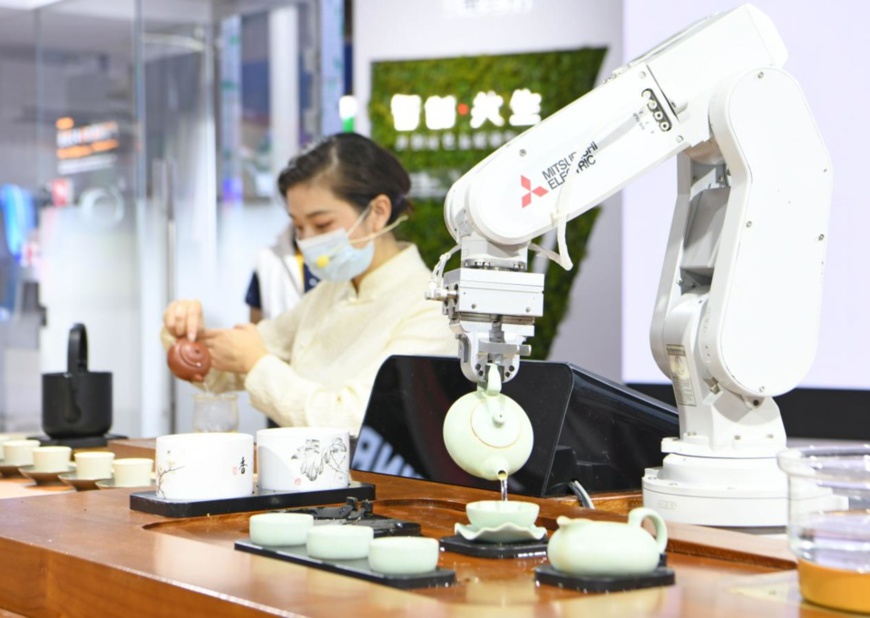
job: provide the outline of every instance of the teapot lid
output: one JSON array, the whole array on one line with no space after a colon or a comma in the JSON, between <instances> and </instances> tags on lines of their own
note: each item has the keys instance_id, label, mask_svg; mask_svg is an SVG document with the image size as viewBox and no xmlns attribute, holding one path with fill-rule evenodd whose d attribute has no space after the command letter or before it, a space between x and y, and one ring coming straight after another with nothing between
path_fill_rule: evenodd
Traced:
<instances>
[{"instance_id":1,"label":"teapot lid","mask_svg":"<svg viewBox=\"0 0 870 618\"><path fill-rule=\"evenodd\" d=\"M471 428L475 436L484 444L496 448L505 448L517 441L521 432L526 428L521 423L521 418L525 416L524 410L511 398L501 393L502 382L500 374L495 364L489 364L486 383L479 385L476 394L465 404L472 406L470 420Z\"/></svg>"}]
</instances>

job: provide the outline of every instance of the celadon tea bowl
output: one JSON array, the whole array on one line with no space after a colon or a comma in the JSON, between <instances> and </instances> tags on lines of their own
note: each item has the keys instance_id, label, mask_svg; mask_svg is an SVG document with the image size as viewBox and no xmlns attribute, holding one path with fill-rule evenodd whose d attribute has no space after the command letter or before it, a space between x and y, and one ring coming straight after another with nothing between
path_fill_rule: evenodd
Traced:
<instances>
[{"instance_id":1,"label":"celadon tea bowl","mask_svg":"<svg viewBox=\"0 0 870 618\"><path fill-rule=\"evenodd\" d=\"M539 512L539 505L531 502L516 501L512 500L507 501L497 500L487 500L469 503L466 507L466 514L472 526L478 529L496 528L505 524L512 524L519 527L528 528L534 526Z\"/></svg>"}]
</instances>

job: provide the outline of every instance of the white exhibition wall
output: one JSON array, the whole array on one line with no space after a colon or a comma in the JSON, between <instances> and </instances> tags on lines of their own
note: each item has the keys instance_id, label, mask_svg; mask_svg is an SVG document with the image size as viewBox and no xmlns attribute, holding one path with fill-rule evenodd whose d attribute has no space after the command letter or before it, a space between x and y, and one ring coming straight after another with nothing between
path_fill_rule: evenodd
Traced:
<instances>
[{"instance_id":1,"label":"white exhibition wall","mask_svg":"<svg viewBox=\"0 0 870 618\"><path fill-rule=\"evenodd\" d=\"M865 29L870 20L870 4L861 0L835 0L824 4L813 0L755 0L754 5L769 15L777 27L790 53L785 68L801 83L833 161L834 187L821 326L816 362L802 385L809 387L870 389L870 364L867 360L867 350L870 345L870 322L863 317L870 300L866 274L870 261L870 243L866 239L870 224L870 210L864 188L865 145L870 141L870 129L865 118L865 103L870 97L870 81L863 61L870 55L870 40ZM649 326L676 193L676 167L670 161L623 190L623 381L640 383L665 381L649 351ZM726 0L662 0L652 3L642 0L624 0L624 26L625 59L632 59L695 20L741 3Z\"/></svg>"},{"instance_id":2,"label":"white exhibition wall","mask_svg":"<svg viewBox=\"0 0 870 618\"><path fill-rule=\"evenodd\" d=\"M870 88L860 61L869 55L870 40L863 31L870 20L870 4L860 0L835 0L823 5L813 0L757 0L753 3L772 18L791 53L786 68L801 82L833 159L835 184L823 312L817 360L803 386L870 389L870 364L863 359L870 344L870 322L860 319L870 294L862 283L862 271L870 262L870 244L861 238L870 227L870 208L863 207L861 145L870 140L870 130L858 115ZM742 4L734 0L679 0L603 2L592 0L528 0L525 13L451 17L453 1L357 0L354 6L354 89L363 115L356 124L360 132L369 133L369 123L364 114L370 90L370 66L374 61L555 50L607 44L609 50L599 82L617 67L699 19ZM649 327L675 198L676 172L672 161L643 176L605 204L573 290L571 308L551 352L551 360L570 361L609 378L630 383L665 383L649 349Z\"/></svg>"}]
</instances>

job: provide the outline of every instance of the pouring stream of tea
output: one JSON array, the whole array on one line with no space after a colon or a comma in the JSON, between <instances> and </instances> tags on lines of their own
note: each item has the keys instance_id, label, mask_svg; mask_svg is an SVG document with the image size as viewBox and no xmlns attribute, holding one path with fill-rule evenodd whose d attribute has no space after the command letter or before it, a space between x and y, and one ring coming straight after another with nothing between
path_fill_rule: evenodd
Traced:
<instances>
[{"instance_id":1,"label":"pouring stream of tea","mask_svg":"<svg viewBox=\"0 0 870 618\"><path fill-rule=\"evenodd\" d=\"M507 480L508 476L505 471L499 471L498 478L500 482L501 500L506 501L508 500L507 485Z\"/></svg>"}]
</instances>

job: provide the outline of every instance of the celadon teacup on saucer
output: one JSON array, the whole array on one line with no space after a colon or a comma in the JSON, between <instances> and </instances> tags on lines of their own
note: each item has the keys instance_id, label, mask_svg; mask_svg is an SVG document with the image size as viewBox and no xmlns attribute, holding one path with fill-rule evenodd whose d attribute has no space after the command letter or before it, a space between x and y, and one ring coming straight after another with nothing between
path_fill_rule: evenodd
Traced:
<instances>
[{"instance_id":1,"label":"celadon teacup on saucer","mask_svg":"<svg viewBox=\"0 0 870 618\"><path fill-rule=\"evenodd\" d=\"M576 576L619 576L649 573L656 569L667 545L668 536L664 520L657 512L647 508L635 508L629 514L627 523L595 521L583 518L573 519L561 516L556 520L560 527L550 538L548 546L548 558L553 567L560 571ZM649 519L655 524L656 534L655 539L641 527L644 519Z\"/></svg>"},{"instance_id":2,"label":"celadon teacup on saucer","mask_svg":"<svg viewBox=\"0 0 870 618\"><path fill-rule=\"evenodd\" d=\"M534 526L539 510L539 505L531 502L517 501L486 500L469 503L465 511L471 525L455 524L454 531L467 540L494 543L507 543L528 540L539 540L546 536L546 528Z\"/></svg>"}]
</instances>

